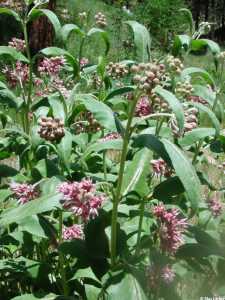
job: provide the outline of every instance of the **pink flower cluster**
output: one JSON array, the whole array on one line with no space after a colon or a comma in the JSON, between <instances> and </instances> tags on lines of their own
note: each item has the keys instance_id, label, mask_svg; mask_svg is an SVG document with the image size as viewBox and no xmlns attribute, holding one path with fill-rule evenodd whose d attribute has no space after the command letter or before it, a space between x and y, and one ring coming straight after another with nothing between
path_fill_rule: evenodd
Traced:
<instances>
[{"instance_id":1,"label":"pink flower cluster","mask_svg":"<svg viewBox=\"0 0 225 300\"><path fill-rule=\"evenodd\" d=\"M38 197L39 196L39 192L36 189L36 187L30 184L25 183L19 184L21 183L12 183L10 186L10 188L15 195L19 203L20 204L24 204Z\"/></svg>"},{"instance_id":2,"label":"pink flower cluster","mask_svg":"<svg viewBox=\"0 0 225 300\"><path fill-rule=\"evenodd\" d=\"M151 160L151 163L153 170L154 175L158 177L163 176L167 177L171 176L172 170L171 170L163 159L159 159L155 160Z\"/></svg>"},{"instance_id":3,"label":"pink flower cluster","mask_svg":"<svg viewBox=\"0 0 225 300\"><path fill-rule=\"evenodd\" d=\"M150 115L151 112L152 114L152 109L150 105L149 98L146 96L142 96L137 103L135 111L135 115L138 117L140 117Z\"/></svg>"},{"instance_id":4,"label":"pink flower cluster","mask_svg":"<svg viewBox=\"0 0 225 300\"><path fill-rule=\"evenodd\" d=\"M57 189L59 192L63 194L63 200L62 198L63 207L73 212L77 216L81 216L86 223L90 219L95 217L98 215L98 211L101 207L104 200L103 194L98 194L96 190L96 185L89 179L84 179L80 182L76 182L68 183L70 182L65 182L59 185Z\"/></svg>"},{"instance_id":5,"label":"pink flower cluster","mask_svg":"<svg viewBox=\"0 0 225 300\"><path fill-rule=\"evenodd\" d=\"M219 199L218 200L217 196L215 196L209 200L208 203L208 207L210 210L212 214L215 218L220 216L221 215L223 210L223 206Z\"/></svg>"},{"instance_id":6,"label":"pink flower cluster","mask_svg":"<svg viewBox=\"0 0 225 300\"><path fill-rule=\"evenodd\" d=\"M16 87L19 81L20 82L23 84L27 82L28 82L29 76L29 69L28 65L24 64L19 61L17 61L16 64L15 69L11 69L10 67L6 66L3 70L3 74L5 74L7 80L12 88Z\"/></svg>"},{"instance_id":7,"label":"pink flower cluster","mask_svg":"<svg viewBox=\"0 0 225 300\"><path fill-rule=\"evenodd\" d=\"M174 281L175 275L174 271L172 270L171 266L167 265L163 266L165 267L160 266L156 266L155 264L150 265L152 266L147 267L146 271L146 275L148 280L148 285L150 289L156 289L159 287L159 283L161 282L169 285L170 284Z\"/></svg>"},{"instance_id":8,"label":"pink flower cluster","mask_svg":"<svg viewBox=\"0 0 225 300\"><path fill-rule=\"evenodd\" d=\"M84 58L86 57L80 59L80 67L82 68L89 64L89 62L88 58Z\"/></svg>"},{"instance_id":9,"label":"pink flower cluster","mask_svg":"<svg viewBox=\"0 0 225 300\"><path fill-rule=\"evenodd\" d=\"M21 39L19 39L14 37L8 44L8 46L13 48L17 50L18 51L24 52L24 51L26 48L25 41Z\"/></svg>"},{"instance_id":10,"label":"pink flower cluster","mask_svg":"<svg viewBox=\"0 0 225 300\"><path fill-rule=\"evenodd\" d=\"M57 57L45 58L39 63L38 70L39 71L41 75L45 75L54 76L58 75L62 68L65 64L65 60L64 57L58 56Z\"/></svg>"},{"instance_id":11,"label":"pink flower cluster","mask_svg":"<svg viewBox=\"0 0 225 300\"><path fill-rule=\"evenodd\" d=\"M63 240L81 239L84 239L84 236L83 227L84 226L80 225L74 224L76 225L73 225L69 227L64 227L63 230Z\"/></svg>"},{"instance_id":12,"label":"pink flower cluster","mask_svg":"<svg viewBox=\"0 0 225 300\"><path fill-rule=\"evenodd\" d=\"M158 221L160 226L159 231L160 240L161 244L161 249L164 251L168 252L170 254L174 255L182 244L184 243L183 236L182 236L188 226L187 219L185 218L180 218L179 216L179 212L178 210L174 208L170 210L166 210L165 206L162 204L160 204L153 208L153 213L155 217L156 217Z\"/></svg>"},{"instance_id":13,"label":"pink flower cluster","mask_svg":"<svg viewBox=\"0 0 225 300\"><path fill-rule=\"evenodd\" d=\"M105 136L100 140L105 142L106 141L115 140L121 138L121 135L120 134L116 132L111 132L113 133L110 133Z\"/></svg>"}]
</instances>

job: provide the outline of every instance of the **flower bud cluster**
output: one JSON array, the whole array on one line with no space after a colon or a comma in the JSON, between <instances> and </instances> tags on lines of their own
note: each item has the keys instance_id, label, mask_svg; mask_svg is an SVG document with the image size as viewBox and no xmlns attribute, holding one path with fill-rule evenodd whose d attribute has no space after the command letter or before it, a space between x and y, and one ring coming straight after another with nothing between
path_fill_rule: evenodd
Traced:
<instances>
[{"instance_id":1,"label":"flower bud cluster","mask_svg":"<svg viewBox=\"0 0 225 300\"><path fill-rule=\"evenodd\" d=\"M64 57L60 56L55 56L57 57L45 58L39 63L38 69L38 73L39 71L41 75L45 75L54 76L58 75L62 68L65 64L65 60Z\"/></svg>"},{"instance_id":2,"label":"flower bud cluster","mask_svg":"<svg viewBox=\"0 0 225 300\"><path fill-rule=\"evenodd\" d=\"M82 68L89 64L89 62L88 58L83 57L83 58L80 59L80 67Z\"/></svg>"},{"instance_id":3,"label":"flower bud cluster","mask_svg":"<svg viewBox=\"0 0 225 300\"><path fill-rule=\"evenodd\" d=\"M100 130L101 128L100 124L98 122L94 117L92 113L88 111L84 111L86 112L82 112L79 116L79 118L76 122L74 126L75 128L76 134L79 134L85 132L90 133L94 133Z\"/></svg>"},{"instance_id":4,"label":"flower bud cluster","mask_svg":"<svg viewBox=\"0 0 225 300\"><path fill-rule=\"evenodd\" d=\"M106 152L107 158L114 162L118 163L120 161L121 157L121 150L109 149ZM120 139L122 138L120 134L116 132L112 132L103 137L100 141L105 142Z\"/></svg>"},{"instance_id":5,"label":"flower bud cluster","mask_svg":"<svg viewBox=\"0 0 225 300\"><path fill-rule=\"evenodd\" d=\"M184 115L185 119L184 128L183 132L180 132L177 121L175 117L172 117L169 122L169 125L173 133L176 137L180 137L181 136L187 132L191 131L196 128L198 127L198 109L194 108L189 108L185 110Z\"/></svg>"},{"instance_id":6,"label":"flower bud cluster","mask_svg":"<svg viewBox=\"0 0 225 300\"><path fill-rule=\"evenodd\" d=\"M143 91L149 92L163 80L165 73L165 68L164 64L150 63L141 63L137 65L133 65L130 70L134 74L133 79L133 81L137 86L140 90L145 90Z\"/></svg>"},{"instance_id":7,"label":"flower bud cluster","mask_svg":"<svg viewBox=\"0 0 225 300\"><path fill-rule=\"evenodd\" d=\"M153 172L156 177L160 177L162 176L166 177L170 177L172 173L172 170L163 159L159 158L161 159L153 160L151 160L151 165L153 169Z\"/></svg>"},{"instance_id":8,"label":"flower bud cluster","mask_svg":"<svg viewBox=\"0 0 225 300\"><path fill-rule=\"evenodd\" d=\"M98 215L98 211L101 207L103 202L105 199L103 194L97 192L95 184L89 179L84 179L80 182L65 182L60 184L56 190L64 195L61 202L64 208L72 212L77 216L80 216L84 222L86 222L91 219L96 217Z\"/></svg>"},{"instance_id":9,"label":"flower bud cluster","mask_svg":"<svg viewBox=\"0 0 225 300\"><path fill-rule=\"evenodd\" d=\"M24 52L26 48L26 45L24 40L13 37L11 41L9 41L8 46L13 48L17 50L17 51Z\"/></svg>"},{"instance_id":10,"label":"flower bud cluster","mask_svg":"<svg viewBox=\"0 0 225 300\"><path fill-rule=\"evenodd\" d=\"M100 12L99 12L95 15L95 19L96 25L102 28L106 27L107 26L107 22L106 18L104 14Z\"/></svg>"},{"instance_id":11,"label":"flower bud cluster","mask_svg":"<svg viewBox=\"0 0 225 300\"><path fill-rule=\"evenodd\" d=\"M135 112L135 116L140 117L150 115L152 112L152 108L150 102L150 100L148 96L141 96L136 105Z\"/></svg>"},{"instance_id":12,"label":"flower bud cluster","mask_svg":"<svg viewBox=\"0 0 225 300\"><path fill-rule=\"evenodd\" d=\"M12 183L10 186L10 188L14 194L17 199L19 204L24 204L32 200L33 200L39 196L39 193L34 185L29 184L25 183Z\"/></svg>"},{"instance_id":13,"label":"flower bud cluster","mask_svg":"<svg viewBox=\"0 0 225 300\"><path fill-rule=\"evenodd\" d=\"M170 110L169 105L169 104L159 97L156 93L152 92L151 91L150 98L152 102L153 111L156 113L159 112L168 112Z\"/></svg>"},{"instance_id":14,"label":"flower bud cluster","mask_svg":"<svg viewBox=\"0 0 225 300\"><path fill-rule=\"evenodd\" d=\"M174 208L170 210L167 210L163 204L159 204L153 208L153 214L157 219L159 226L159 231L160 245L162 250L172 255L174 255L180 247L184 242L183 238L183 234L186 230L188 226L187 220L186 218L182 218L178 215L180 215L179 210Z\"/></svg>"},{"instance_id":15,"label":"flower bud cluster","mask_svg":"<svg viewBox=\"0 0 225 300\"><path fill-rule=\"evenodd\" d=\"M48 141L53 141L60 140L65 134L64 123L61 119L57 118L46 117L42 117L39 123L40 128L39 128L38 132L41 138L43 138Z\"/></svg>"},{"instance_id":16,"label":"flower bud cluster","mask_svg":"<svg viewBox=\"0 0 225 300\"><path fill-rule=\"evenodd\" d=\"M82 225L78 225L76 224L69 227L65 227L64 225L63 230L63 240L68 240L79 239L83 240L84 238L83 226Z\"/></svg>"},{"instance_id":17,"label":"flower bud cluster","mask_svg":"<svg viewBox=\"0 0 225 300\"><path fill-rule=\"evenodd\" d=\"M29 78L29 68L27 64L24 64L19 61L17 61L15 67L15 69L12 69L6 65L2 72L4 73L9 84L12 88L16 87L18 83L23 84L28 82Z\"/></svg>"},{"instance_id":18,"label":"flower bud cluster","mask_svg":"<svg viewBox=\"0 0 225 300\"><path fill-rule=\"evenodd\" d=\"M82 22L86 20L87 18L87 14L84 10L84 12L80 12L78 16L79 16L79 18Z\"/></svg>"},{"instance_id":19,"label":"flower bud cluster","mask_svg":"<svg viewBox=\"0 0 225 300\"><path fill-rule=\"evenodd\" d=\"M215 194L213 198L212 196L212 198L208 200L208 207L212 214L214 218L215 218L219 217L222 213L224 208L223 205L220 200L218 196L216 195Z\"/></svg>"},{"instance_id":20,"label":"flower bud cluster","mask_svg":"<svg viewBox=\"0 0 225 300\"><path fill-rule=\"evenodd\" d=\"M195 96L191 95L192 96L188 96L187 99L189 101L195 103L200 103L204 105L207 105L208 103L206 100L199 96Z\"/></svg>"},{"instance_id":21,"label":"flower bud cluster","mask_svg":"<svg viewBox=\"0 0 225 300\"><path fill-rule=\"evenodd\" d=\"M189 81L184 81L186 82L179 82L177 83L175 91L178 97L181 98L185 98L189 97L193 93L194 89L192 85Z\"/></svg>"},{"instance_id":22,"label":"flower bud cluster","mask_svg":"<svg viewBox=\"0 0 225 300\"><path fill-rule=\"evenodd\" d=\"M166 64L168 65L169 71L170 71L178 75L179 75L184 67L184 66L180 59L173 57L175 56L169 55L166 60Z\"/></svg>"},{"instance_id":23,"label":"flower bud cluster","mask_svg":"<svg viewBox=\"0 0 225 300\"><path fill-rule=\"evenodd\" d=\"M114 79L115 81L115 79L119 79L127 75L128 74L128 70L126 66L127 65L125 65L121 63L116 63L110 62L106 68L108 75Z\"/></svg>"}]
</instances>

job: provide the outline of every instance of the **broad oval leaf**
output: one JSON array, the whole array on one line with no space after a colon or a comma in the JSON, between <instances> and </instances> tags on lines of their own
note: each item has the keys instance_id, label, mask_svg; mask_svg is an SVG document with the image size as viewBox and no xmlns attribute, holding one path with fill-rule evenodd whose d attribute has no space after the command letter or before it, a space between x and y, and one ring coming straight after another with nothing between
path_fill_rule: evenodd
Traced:
<instances>
[{"instance_id":1,"label":"broad oval leaf","mask_svg":"<svg viewBox=\"0 0 225 300\"><path fill-rule=\"evenodd\" d=\"M145 148L141 150L134 156L133 160L127 165L127 166L124 173L124 177L122 185L121 193L123 196L127 194L132 191L134 191L138 193L138 194L142 196L146 196L149 191L147 185L146 178L150 171L149 163L151 159L152 155L150 151Z\"/></svg>"},{"instance_id":2,"label":"broad oval leaf","mask_svg":"<svg viewBox=\"0 0 225 300\"><path fill-rule=\"evenodd\" d=\"M16 21L20 23L22 26L22 21L20 17L15 11L8 8L1 7L0 10L0 14L6 14L14 17Z\"/></svg>"},{"instance_id":3,"label":"broad oval leaf","mask_svg":"<svg viewBox=\"0 0 225 300\"><path fill-rule=\"evenodd\" d=\"M65 136L62 138L60 142L57 146L58 153L60 158L67 168L69 171L69 165L71 160L72 146L72 142L73 140L72 135L70 132L66 130L65 132Z\"/></svg>"},{"instance_id":4,"label":"broad oval leaf","mask_svg":"<svg viewBox=\"0 0 225 300\"><path fill-rule=\"evenodd\" d=\"M81 95L77 95L76 100L83 104L86 108L88 111L92 112L95 118L103 127L108 129L111 131L116 131L115 119L114 118L113 111L105 104L99 101L93 96L90 94L79 94Z\"/></svg>"},{"instance_id":5,"label":"broad oval leaf","mask_svg":"<svg viewBox=\"0 0 225 300\"><path fill-rule=\"evenodd\" d=\"M18 60L26 63L29 63L29 60L20 52L19 52L15 49L11 47L7 46L0 46L0 56L3 55L9 56L12 59L16 61Z\"/></svg>"},{"instance_id":6,"label":"broad oval leaf","mask_svg":"<svg viewBox=\"0 0 225 300\"><path fill-rule=\"evenodd\" d=\"M215 87L215 83L213 79L209 73L203 69L195 67L191 67L184 69L181 74L181 79L184 80L188 77L190 76L197 75L203 78L206 82Z\"/></svg>"},{"instance_id":7,"label":"broad oval leaf","mask_svg":"<svg viewBox=\"0 0 225 300\"><path fill-rule=\"evenodd\" d=\"M105 55L107 55L109 51L110 47L110 43L108 33L105 31L101 29L97 28L92 28L87 34L88 37L90 37L96 34L99 34L104 41L106 46Z\"/></svg>"},{"instance_id":8,"label":"broad oval leaf","mask_svg":"<svg viewBox=\"0 0 225 300\"><path fill-rule=\"evenodd\" d=\"M201 189L201 185L199 179L193 166L190 161L179 148L170 141L163 139L162 141L169 156L172 162L172 163L177 175L180 179L184 187L192 206L193 210L197 209L199 204L202 200Z\"/></svg>"},{"instance_id":9,"label":"broad oval leaf","mask_svg":"<svg viewBox=\"0 0 225 300\"><path fill-rule=\"evenodd\" d=\"M126 87L119 88L112 91L105 97L104 101L106 101L116 96L122 95L126 93L134 91L135 88L132 86L124 86Z\"/></svg>"},{"instance_id":10,"label":"broad oval leaf","mask_svg":"<svg viewBox=\"0 0 225 300\"><path fill-rule=\"evenodd\" d=\"M159 86L157 86L154 91L168 103L173 111L176 117L180 131L181 133L184 127L184 113L182 105L179 101L175 96L175 95Z\"/></svg>"},{"instance_id":11,"label":"broad oval leaf","mask_svg":"<svg viewBox=\"0 0 225 300\"><path fill-rule=\"evenodd\" d=\"M73 24L66 24L61 28L61 32L63 43L64 41L65 45L69 37L72 32L77 33L82 36L85 36L85 34L77 25Z\"/></svg>"},{"instance_id":12,"label":"broad oval leaf","mask_svg":"<svg viewBox=\"0 0 225 300\"><path fill-rule=\"evenodd\" d=\"M214 128L196 128L191 131L186 133L179 141L179 144L183 147L190 146L201 140L205 139L207 137L214 136L216 132Z\"/></svg>"},{"instance_id":13,"label":"broad oval leaf","mask_svg":"<svg viewBox=\"0 0 225 300\"><path fill-rule=\"evenodd\" d=\"M191 38L187 35L177 35L174 40L172 51L172 53L175 57L176 56L182 51L183 48L186 52L188 50Z\"/></svg>"},{"instance_id":14,"label":"broad oval leaf","mask_svg":"<svg viewBox=\"0 0 225 300\"><path fill-rule=\"evenodd\" d=\"M150 57L151 45L151 38L149 33L146 27L143 25L135 21L127 21L124 23L128 25L132 28L134 35L134 41L136 49L136 51L137 61L141 62L145 62L149 61Z\"/></svg>"},{"instance_id":15,"label":"broad oval leaf","mask_svg":"<svg viewBox=\"0 0 225 300\"><path fill-rule=\"evenodd\" d=\"M117 140L103 141L99 141L89 146L86 150L83 155L83 157L87 157L90 153L95 152L97 153L98 152L106 150L122 150L122 139L115 139Z\"/></svg>"},{"instance_id":16,"label":"broad oval leaf","mask_svg":"<svg viewBox=\"0 0 225 300\"><path fill-rule=\"evenodd\" d=\"M55 207L59 207L61 206L59 202L61 198L61 194L57 194L56 193L52 194L46 195L31 201L23 205L21 205L15 208L8 210L1 215L1 219L0 220L2 225L5 226L12 223L22 220L27 217L49 211L55 208Z\"/></svg>"}]
</instances>

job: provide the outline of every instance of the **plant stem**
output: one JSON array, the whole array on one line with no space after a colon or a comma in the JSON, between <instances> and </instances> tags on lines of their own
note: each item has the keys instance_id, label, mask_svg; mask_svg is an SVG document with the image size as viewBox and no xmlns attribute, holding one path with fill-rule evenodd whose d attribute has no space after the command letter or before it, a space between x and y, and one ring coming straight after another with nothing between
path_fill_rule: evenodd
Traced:
<instances>
[{"instance_id":1,"label":"plant stem","mask_svg":"<svg viewBox=\"0 0 225 300\"><path fill-rule=\"evenodd\" d=\"M118 210L118 206L121 199L121 192L123 180L125 165L128 147L130 136L130 131L133 117L137 101L138 100L140 95L137 95L134 99L130 104L130 109L127 123L124 135L123 142L122 152L121 156L119 172L116 190L114 199L113 200L113 209L112 213L111 230L111 262L112 266L114 266L116 261L116 255L117 233L117 226Z\"/></svg>"},{"instance_id":2,"label":"plant stem","mask_svg":"<svg viewBox=\"0 0 225 300\"><path fill-rule=\"evenodd\" d=\"M62 282L62 284L64 296L69 296L69 288L67 284L65 270L64 271L65 262L63 253L60 252L59 255L59 265L60 271ZM63 211L61 210L59 210L59 244L63 243L62 242L62 238L63 224Z\"/></svg>"},{"instance_id":3,"label":"plant stem","mask_svg":"<svg viewBox=\"0 0 225 300\"><path fill-rule=\"evenodd\" d=\"M144 216L145 202L145 198L143 198L141 203L140 206L140 214L139 223L138 230L137 243L136 248L135 255L138 256L140 251L140 247L141 235L143 222Z\"/></svg>"},{"instance_id":4,"label":"plant stem","mask_svg":"<svg viewBox=\"0 0 225 300\"><path fill-rule=\"evenodd\" d=\"M193 165L196 164L196 161L199 154L199 152L203 143L203 141L199 141L198 146L197 144L195 152L192 162Z\"/></svg>"},{"instance_id":5,"label":"plant stem","mask_svg":"<svg viewBox=\"0 0 225 300\"><path fill-rule=\"evenodd\" d=\"M32 93L32 80L33 64L31 55L30 51L28 35L27 28L27 22L24 22L23 27L24 36L26 48L27 57L29 61L29 78L28 87L27 102L25 103L26 107L25 111L26 127L26 133L29 134L30 128L29 118L30 106L32 101L31 97Z\"/></svg>"}]
</instances>

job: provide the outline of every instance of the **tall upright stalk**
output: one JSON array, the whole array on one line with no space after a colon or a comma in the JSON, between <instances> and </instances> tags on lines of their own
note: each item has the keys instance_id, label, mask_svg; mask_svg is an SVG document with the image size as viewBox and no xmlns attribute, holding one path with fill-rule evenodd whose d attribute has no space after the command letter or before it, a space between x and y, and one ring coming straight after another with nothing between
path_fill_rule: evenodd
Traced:
<instances>
[{"instance_id":1,"label":"tall upright stalk","mask_svg":"<svg viewBox=\"0 0 225 300\"><path fill-rule=\"evenodd\" d=\"M129 141L130 139L130 135L132 120L134 115L136 104L138 100L140 95L138 94L130 104L130 110L128 115L128 119L124 135L123 142L121 158L118 178L117 185L114 198L113 201L113 207L111 225L111 265L114 266L116 262L116 257L117 237L117 226L118 210L118 206L122 196L121 193L122 186L125 167L126 158L127 154Z\"/></svg>"}]
</instances>

